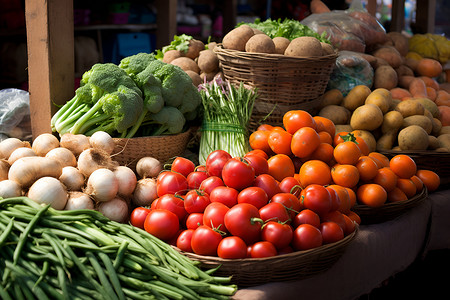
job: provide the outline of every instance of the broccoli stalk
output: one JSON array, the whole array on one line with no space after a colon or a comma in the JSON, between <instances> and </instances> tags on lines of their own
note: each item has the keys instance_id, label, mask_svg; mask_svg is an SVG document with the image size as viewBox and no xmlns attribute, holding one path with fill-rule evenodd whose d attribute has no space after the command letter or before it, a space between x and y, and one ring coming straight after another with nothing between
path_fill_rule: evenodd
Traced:
<instances>
[{"instance_id":1,"label":"broccoli stalk","mask_svg":"<svg viewBox=\"0 0 450 300\"><path fill-rule=\"evenodd\" d=\"M142 127L148 126L152 129L150 134L155 136L169 134L176 134L182 132L184 126L186 121L183 114L176 108L171 106L164 106L158 113L154 114L148 114L146 119L142 123Z\"/></svg>"}]
</instances>

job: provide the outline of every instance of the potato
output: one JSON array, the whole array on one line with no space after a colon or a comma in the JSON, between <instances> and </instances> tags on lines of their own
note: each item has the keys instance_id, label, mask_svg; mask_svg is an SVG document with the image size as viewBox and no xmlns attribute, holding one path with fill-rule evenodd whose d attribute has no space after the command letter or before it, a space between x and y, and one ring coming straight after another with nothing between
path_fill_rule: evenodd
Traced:
<instances>
[{"instance_id":1,"label":"potato","mask_svg":"<svg viewBox=\"0 0 450 300\"><path fill-rule=\"evenodd\" d=\"M373 104L365 104L360 106L354 110L350 119L350 124L353 129L367 130L371 131L376 129L382 125L383 121L383 114L380 108Z\"/></svg>"},{"instance_id":2,"label":"potato","mask_svg":"<svg viewBox=\"0 0 450 300\"><path fill-rule=\"evenodd\" d=\"M378 88L384 88L388 90L390 90L396 87L397 87L398 82L398 78L397 73L392 66L388 65L384 65L379 67L375 70L373 88L377 89Z\"/></svg>"},{"instance_id":3,"label":"potato","mask_svg":"<svg viewBox=\"0 0 450 300\"><path fill-rule=\"evenodd\" d=\"M349 91L349 92L344 98L342 101L341 105L348 109L348 110L353 111L358 107L364 104L365 101L371 92L370 88L365 85L358 85L354 87Z\"/></svg>"},{"instance_id":4,"label":"potato","mask_svg":"<svg viewBox=\"0 0 450 300\"><path fill-rule=\"evenodd\" d=\"M214 50L217 45L217 42L209 42L206 46L207 49Z\"/></svg>"},{"instance_id":5,"label":"potato","mask_svg":"<svg viewBox=\"0 0 450 300\"><path fill-rule=\"evenodd\" d=\"M188 51L183 55L189 58L194 59L198 57L200 52L201 51L205 49L205 45L201 40L193 39L189 41Z\"/></svg>"},{"instance_id":6,"label":"potato","mask_svg":"<svg viewBox=\"0 0 450 300\"><path fill-rule=\"evenodd\" d=\"M341 132L349 132L353 131L353 130L349 124L337 124L339 125L335 125L335 134L337 134Z\"/></svg>"},{"instance_id":7,"label":"potato","mask_svg":"<svg viewBox=\"0 0 450 300\"><path fill-rule=\"evenodd\" d=\"M322 50L322 55L330 55L335 53L335 51L334 47L330 44L323 42L321 42Z\"/></svg>"},{"instance_id":8,"label":"potato","mask_svg":"<svg viewBox=\"0 0 450 300\"><path fill-rule=\"evenodd\" d=\"M442 126L443 128L441 121L437 118L433 118L432 121L432 135L437 136L442 132ZM450 133L450 130L447 132Z\"/></svg>"},{"instance_id":9,"label":"potato","mask_svg":"<svg viewBox=\"0 0 450 300\"><path fill-rule=\"evenodd\" d=\"M191 70L186 70L188 71L185 71L191 78L194 85L195 86L197 86L203 82L199 74Z\"/></svg>"},{"instance_id":10,"label":"potato","mask_svg":"<svg viewBox=\"0 0 450 300\"><path fill-rule=\"evenodd\" d=\"M390 110L394 110L395 108L402 100L398 99L392 99L392 101L391 105Z\"/></svg>"},{"instance_id":11,"label":"potato","mask_svg":"<svg viewBox=\"0 0 450 300\"><path fill-rule=\"evenodd\" d=\"M338 89L331 89L324 93L324 94L321 98L319 106L320 109L326 106L331 105L340 105L344 97L343 96L342 92Z\"/></svg>"},{"instance_id":12,"label":"potato","mask_svg":"<svg viewBox=\"0 0 450 300\"><path fill-rule=\"evenodd\" d=\"M401 113L397 111L388 111L383 117L383 122L381 126L381 130L383 134L390 132L398 132L398 130L402 127L403 121L403 117Z\"/></svg>"},{"instance_id":13,"label":"potato","mask_svg":"<svg viewBox=\"0 0 450 300\"><path fill-rule=\"evenodd\" d=\"M389 132L384 134L377 140L376 145L376 151L389 150L391 150L396 142L397 138L397 132Z\"/></svg>"},{"instance_id":14,"label":"potato","mask_svg":"<svg viewBox=\"0 0 450 300\"><path fill-rule=\"evenodd\" d=\"M396 68L403 64L403 60L402 56L395 47L391 46L383 46L372 52L372 55L376 57L381 58L387 61L390 66L395 69Z\"/></svg>"},{"instance_id":15,"label":"potato","mask_svg":"<svg viewBox=\"0 0 450 300\"><path fill-rule=\"evenodd\" d=\"M399 102L395 108L395 110L400 112L404 118L414 115L423 115L424 113L424 107L420 102L410 99Z\"/></svg>"},{"instance_id":16,"label":"potato","mask_svg":"<svg viewBox=\"0 0 450 300\"><path fill-rule=\"evenodd\" d=\"M438 108L435 102L427 98L422 98L422 97L420 98L412 98L412 99L421 103L425 109L427 109L431 113L433 117L438 118L439 118L440 113Z\"/></svg>"},{"instance_id":17,"label":"potato","mask_svg":"<svg viewBox=\"0 0 450 300\"><path fill-rule=\"evenodd\" d=\"M290 40L284 37L274 37L273 40L273 42L275 46L275 52L273 53L280 54L284 54L284 53L290 42Z\"/></svg>"},{"instance_id":18,"label":"potato","mask_svg":"<svg viewBox=\"0 0 450 300\"><path fill-rule=\"evenodd\" d=\"M385 89L379 89L375 90L367 96L366 101L365 99L365 104L374 104L378 106L381 110L383 114L387 113L391 107L392 97L389 91Z\"/></svg>"},{"instance_id":19,"label":"potato","mask_svg":"<svg viewBox=\"0 0 450 300\"><path fill-rule=\"evenodd\" d=\"M441 130L439 131L439 135L444 134L450 133L450 126L441 126Z\"/></svg>"},{"instance_id":20,"label":"potato","mask_svg":"<svg viewBox=\"0 0 450 300\"><path fill-rule=\"evenodd\" d=\"M207 73L216 72L219 68L219 60L217 56L214 52L213 50L205 50L201 51L199 55L197 60L197 64L201 72Z\"/></svg>"},{"instance_id":21,"label":"potato","mask_svg":"<svg viewBox=\"0 0 450 300\"><path fill-rule=\"evenodd\" d=\"M365 130L352 130L351 133L352 133L356 136L354 137L360 137L365 141L368 146L370 151L372 152L376 150L376 141L375 137L372 133L372 132Z\"/></svg>"},{"instance_id":22,"label":"potato","mask_svg":"<svg viewBox=\"0 0 450 300\"><path fill-rule=\"evenodd\" d=\"M348 124L348 123L350 119L351 113L349 110L342 106L334 105L328 105L320 110L318 114L320 116L330 119L336 125L343 125Z\"/></svg>"},{"instance_id":23,"label":"potato","mask_svg":"<svg viewBox=\"0 0 450 300\"><path fill-rule=\"evenodd\" d=\"M196 62L192 59L188 57L180 57L173 60L172 60L170 64L178 66L185 71L190 70L199 74L200 70Z\"/></svg>"},{"instance_id":24,"label":"potato","mask_svg":"<svg viewBox=\"0 0 450 300\"><path fill-rule=\"evenodd\" d=\"M284 54L288 56L322 56L322 47L319 40L316 37L302 36L296 38L292 40L286 49Z\"/></svg>"},{"instance_id":25,"label":"potato","mask_svg":"<svg viewBox=\"0 0 450 300\"><path fill-rule=\"evenodd\" d=\"M255 35L258 34L266 34L264 32L256 28L252 27L252 29Z\"/></svg>"},{"instance_id":26,"label":"potato","mask_svg":"<svg viewBox=\"0 0 450 300\"><path fill-rule=\"evenodd\" d=\"M428 137L429 141L428 145L428 149L433 150L435 150L441 147L440 141L439 141L437 137L430 135Z\"/></svg>"},{"instance_id":27,"label":"potato","mask_svg":"<svg viewBox=\"0 0 450 300\"><path fill-rule=\"evenodd\" d=\"M245 51L245 46L247 42L254 34L254 32L250 26L244 24L238 27L233 29L226 34L223 38L222 40L222 44L225 49L229 49L241 51Z\"/></svg>"},{"instance_id":28,"label":"potato","mask_svg":"<svg viewBox=\"0 0 450 300\"><path fill-rule=\"evenodd\" d=\"M256 34L251 37L247 42L245 46L245 52L264 53L268 53L272 54L275 53L275 45L272 39L267 35L263 33L261 34Z\"/></svg>"},{"instance_id":29,"label":"potato","mask_svg":"<svg viewBox=\"0 0 450 300\"><path fill-rule=\"evenodd\" d=\"M395 32L393 30L392 32L388 32L387 35L390 40L392 40L393 45L397 50L401 56L406 56L409 50L409 40L406 36L399 32Z\"/></svg>"},{"instance_id":30,"label":"potato","mask_svg":"<svg viewBox=\"0 0 450 300\"><path fill-rule=\"evenodd\" d=\"M414 71L412 71L412 69L405 65L401 65L397 68L395 68L395 70L399 79L401 77L404 76L415 76Z\"/></svg>"},{"instance_id":31,"label":"potato","mask_svg":"<svg viewBox=\"0 0 450 300\"><path fill-rule=\"evenodd\" d=\"M427 150L429 141L428 139L428 135L425 130L421 127L417 125L411 125L401 130L398 135L398 143L401 150Z\"/></svg>"},{"instance_id":32,"label":"potato","mask_svg":"<svg viewBox=\"0 0 450 300\"><path fill-rule=\"evenodd\" d=\"M437 137L438 141L439 141L440 147L445 148L449 151L450 151L450 134L448 133L444 134L442 134Z\"/></svg>"},{"instance_id":33,"label":"potato","mask_svg":"<svg viewBox=\"0 0 450 300\"><path fill-rule=\"evenodd\" d=\"M217 73L215 72L207 73L203 72L199 75L200 77L202 82L204 82L206 80L208 82L214 79L214 78Z\"/></svg>"},{"instance_id":34,"label":"potato","mask_svg":"<svg viewBox=\"0 0 450 300\"><path fill-rule=\"evenodd\" d=\"M432 130L432 124L431 120L427 117L423 115L413 115L403 119L402 129L403 128L413 125L417 125L423 128L427 133L427 134L431 134Z\"/></svg>"},{"instance_id":35,"label":"potato","mask_svg":"<svg viewBox=\"0 0 450 300\"><path fill-rule=\"evenodd\" d=\"M166 63L169 63L175 59L179 57L183 56L181 52L178 50L172 49L174 50L169 50L164 53L163 59L162 61Z\"/></svg>"}]
</instances>

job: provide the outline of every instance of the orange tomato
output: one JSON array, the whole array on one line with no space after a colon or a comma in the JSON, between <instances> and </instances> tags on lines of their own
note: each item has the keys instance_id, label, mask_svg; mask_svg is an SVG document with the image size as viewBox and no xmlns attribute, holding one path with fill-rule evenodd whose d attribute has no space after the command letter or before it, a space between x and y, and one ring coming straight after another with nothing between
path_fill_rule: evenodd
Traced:
<instances>
[{"instance_id":1,"label":"orange tomato","mask_svg":"<svg viewBox=\"0 0 450 300\"><path fill-rule=\"evenodd\" d=\"M328 132L324 131L320 131L318 132L321 142L323 143L327 143L331 145L332 145L333 141L332 137Z\"/></svg>"},{"instance_id":2,"label":"orange tomato","mask_svg":"<svg viewBox=\"0 0 450 300\"><path fill-rule=\"evenodd\" d=\"M355 165L358 161L361 155L361 151L357 144L355 142L349 141L345 141L336 145L333 152L334 160L335 158L336 162L340 164L344 164Z\"/></svg>"},{"instance_id":3,"label":"orange tomato","mask_svg":"<svg viewBox=\"0 0 450 300\"><path fill-rule=\"evenodd\" d=\"M347 191L349 196L350 206L351 208L356 204L357 200L356 194L354 188L349 188L345 187L345 188Z\"/></svg>"},{"instance_id":4,"label":"orange tomato","mask_svg":"<svg viewBox=\"0 0 450 300\"><path fill-rule=\"evenodd\" d=\"M350 217L345 214L342 214L345 222L345 225L344 234L347 235L351 233L355 230L356 224L355 226L355 221L350 218Z\"/></svg>"},{"instance_id":5,"label":"orange tomato","mask_svg":"<svg viewBox=\"0 0 450 300\"><path fill-rule=\"evenodd\" d=\"M333 146L335 146L344 141L345 140L341 137L348 135L350 133L346 131L341 131L343 132L340 132L334 135L333 142Z\"/></svg>"},{"instance_id":6,"label":"orange tomato","mask_svg":"<svg viewBox=\"0 0 450 300\"><path fill-rule=\"evenodd\" d=\"M331 174L333 182L339 185L350 188L354 187L358 184L359 180L359 174L358 170L354 165L346 164L335 165L331 170Z\"/></svg>"},{"instance_id":7,"label":"orange tomato","mask_svg":"<svg viewBox=\"0 0 450 300\"><path fill-rule=\"evenodd\" d=\"M275 127L269 124L262 124L258 126L256 130L270 131Z\"/></svg>"},{"instance_id":8,"label":"orange tomato","mask_svg":"<svg viewBox=\"0 0 450 300\"><path fill-rule=\"evenodd\" d=\"M416 191L418 192L422 191L423 187L423 183L421 179L417 176L415 175L411 177L411 179L414 183L416 186Z\"/></svg>"},{"instance_id":9,"label":"orange tomato","mask_svg":"<svg viewBox=\"0 0 450 300\"><path fill-rule=\"evenodd\" d=\"M268 138L268 144L271 150L276 154L283 154L288 155L288 156L292 154L291 149L291 144L292 136L289 132L280 130L272 130L269 135Z\"/></svg>"},{"instance_id":10,"label":"orange tomato","mask_svg":"<svg viewBox=\"0 0 450 300\"><path fill-rule=\"evenodd\" d=\"M349 211L346 215L352 220L358 224L361 224L361 219L359 215L353 211Z\"/></svg>"},{"instance_id":11,"label":"orange tomato","mask_svg":"<svg viewBox=\"0 0 450 300\"><path fill-rule=\"evenodd\" d=\"M390 202L395 202L404 201L408 199L407 195L399 188L394 188L394 189L387 193L387 201Z\"/></svg>"},{"instance_id":12,"label":"orange tomato","mask_svg":"<svg viewBox=\"0 0 450 300\"><path fill-rule=\"evenodd\" d=\"M404 192L408 199L414 196L417 192L417 188L415 184L412 179L398 178L397 183L397 188L398 188Z\"/></svg>"},{"instance_id":13,"label":"orange tomato","mask_svg":"<svg viewBox=\"0 0 450 300\"><path fill-rule=\"evenodd\" d=\"M356 193L358 202L359 202L370 207L380 207L386 203L387 199L387 193L385 189L381 185L373 183L363 184L363 185L359 186Z\"/></svg>"},{"instance_id":14,"label":"orange tomato","mask_svg":"<svg viewBox=\"0 0 450 300\"><path fill-rule=\"evenodd\" d=\"M409 156L404 154L398 154L391 158L389 166L392 171L400 178L404 178L406 179L410 178L416 174L417 168L415 161Z\"/></svg>"},{"instance_id":15,"label":"orange tomato","mask_svg":"<svg viewBox=\"0 0 450 300\"><path fill-rule=\"evenodd\" d=\"M315 130L316 130L317 126L317 125L314 119L311 114L306 111L302 110L290 110L283 115L283 125L287 132L293 134L299 129L305 127L309 127Z\"/></svg>"},{"instance_id":16,"label":"orange tomato","mask_svg":"<svg viewBox=\"0 0 450 300\"><path fill-rule=\"evenodd\" d=\"M311 184L315 184L326 185L330 184L331 180L331 173L330 168L325 162L318 160L310 160L305 162L304 162L300 168L299 175L299 182L303 188Z\"/></svg>"},{"instance_id":17,"label":"orange tomato","mask_svg":"<svg viewBox=\"0 0 450 300\"><path fill-rule=\"evenodd\" d=\"M308 160L320 160L326 163L330 163L333 158L333 150L334 150L333 146L327 143L321 143L316 149L307 159Z\"/></svg>"},{"instance_id":18,"label":"orange tomato","mask_svg":"<svg viewBox=\"0 0 450 300\"><path fill-rule=\"evenodd\" d=\"M397 185L398 176L388 167L384 167L379 169L378 168L377 174L372 180L372 182L380 185L388 192L394 189Z\"/></svg>"},{"instance_id":19,"label":"orange tomato","mask_svg":"<svg viewBox=\"0 0 450 300\"><path fill-rule=\"evenodd\" d=\"M435 172L430 170L420 169L416 172L416 176L421 180L428 190L430 192L437 190L440 184L440 179L439 175Z\"/></svg>"},{"instance_id":20,"label":"orange tomato","mask_svg":"<svg viewBox=\"0 0 450 300\"><path fill-rule=\"evenodd\" d=\"M260 149L267 153L272 153L272 151L268 143L268 139L271 131L263 130L257 130L250 134L249 140L250 146L253 150Z\"/></svg>"},{"instance_id":21,"label":"orange tomato","mask_svg":"<svg viewBox=\"0 0 450 300\"><path fill-rule=\"evenodd\" d=\"M321 124L322 131L324 131L330 134L331 138L335 136L335 125L333 121L327 118L320 116L315 116L313 117L317 124ZM319 131L318 129L317 131Z\"/></svg>"},{"instance_id":22,"label":"orange tomato","mask_svg":"<svg viewBox=\"0 0 450 300\"><path fill-rule=\"evenodd\" d=\"M369 181L373 179L377 174L378 169L378 165L376 163L371 157L362 155L359 159L355 166L359 170L360 180L365 181Z\"/></svg>"},{"instance_id":23,"label":"orange tomato","mask_svg":"<svg viewBox=\"0 0 450 300\"><path fill-rule=\"evenodd\" d=\"M367 155L371 157L372 157L379 166L379 168L384 167L389 167L390 161L388 157L381 153L377 152L371 152Z\"/></svg>"},{"instance_id":24,"label":"orange tomato","mask_svg":"<svg viewBox=\"0 0 450 300\"><path fill-rule=\"evenodd\" d=\"M349 212L352 206L351 200L350 197L348 190L344 187L336 184L332 184L328 186L327 185L327 189L332 189L336 192L339 199L339 206L338 210L343 213L345 213L345 214Z\"/></svg>"},{"instance_id":25,"label":"orange tomato","mask_svg":"<svg viewBox=\"0 0 450 300\"><path fill-rule=\"evenodd\" d=\"M307 157L313 153L320 144L320 138L317 132L313 128L309 127L302 127L295 132L292 136L291 146L291 150L294 155L298 157L303 158Z\"/></svg>"},{"instance_id":26,"label":"orange tomato","mask_svg":"<svg viewBox=\"0 0 450 300\"><path fill-rule=\"evenodd\" d=\"M357 144L361 151L362 155L368 155L370 153L370 149L368 145L365 140L362 137L356 136L355 137Z\"/></svg>"},{"instance_id":27,"label":"orange tomato","mask_svg":"<svg viewBox=\"0 0 450 300\"><path fill-rule=\"evenodd\" d=\"M290 157L284 154L277 154L270 157L267 162L268 162L268 174L270 175L278 181L282 180L286 177L293 177L295 173L295 170L294 165Z\"/></svg>"}]
</instances>

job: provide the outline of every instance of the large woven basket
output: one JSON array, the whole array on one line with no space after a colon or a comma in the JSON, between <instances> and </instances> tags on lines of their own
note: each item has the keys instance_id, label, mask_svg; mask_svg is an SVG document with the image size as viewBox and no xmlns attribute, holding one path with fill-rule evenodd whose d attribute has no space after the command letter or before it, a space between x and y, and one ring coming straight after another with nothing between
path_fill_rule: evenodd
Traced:
<instances>
[{"instance_id":1,"label":"large woven basket","mask_svg":"<svg viewBox=\"0 0 450 300\"><path fill-rule=\"evenodd\" d=\"M189 131L174 135L151 136L145 137L136 137L127 139L123 138L114 138L116 146L113 152L113 160L117 161L120 165L125 165L135 170L136 164L139 159L143 157L154 157L163 163L173 157L182 155L192 135L191 129Z\"/></svg>"},{"instance_id":2,"label":"large woven basket","mask_svg":"<svg viewBox=\"0 0 450 300\"><path fill-rule=\"evenodd\" d=\"M425 186L420 193L405 201L393 202L387 203L380 207L371 207L364 205L358 204L354 206L352 210L360 216L361 220L361 224L376 224L385 222L397 218L410 209L417 206L427 199L428 193Z\"/></svg>"},{"instance_id":3,"label":"large woven basket","mask_svg":"<svg viewBox=\"0 0 450 300\"><path fill-rule=\"evenodd\" d=\"M409 156L414 159L418 168L430 170L436 172L440 177L442 186L450 184L450 153L441 152L433 151L417 151L419 150L411 151L400 151L387 150L380 152L390 158L398 154L405 154Z\"/></svg>"},{"instance_id":4,"label":"large woven basket","mask_svg":"<svg viewBox=\"0 0 450 300\"><path fill-rule=\"evenodd\" d=\"M214 50L218 57L225 78L234 84L244 83L258 89L258 97L255 103L249 129L253 129L262 122L274 125L280 125L284 114L290 110L300 109L315 113L321 97L324 93L335 64L337 53L323 56L311 57L292 57L279 54L252 53L226 49L219 44ZM270 119L262 120L270 113Z\"/></svg>"},{"instance_id":5,"label":"large woven basket","mask_svg":"<svg viewBox=\"0 0 450 300\"><path fill-rule=\"evenodd\" d=\"M355 237L359 226L355 226L355 231L348 235L338 242L323 245L317 248L264 258L226 259L210 256L204 256L178 250L191 259L200 262L200 268L210 269L219 267L213 275L222 276L232 276L231 281L241 287L260 285L271 282L286 281L307 278L325 271L331 267L343 254L347 246Z\"/></svg>"}]
</instances>

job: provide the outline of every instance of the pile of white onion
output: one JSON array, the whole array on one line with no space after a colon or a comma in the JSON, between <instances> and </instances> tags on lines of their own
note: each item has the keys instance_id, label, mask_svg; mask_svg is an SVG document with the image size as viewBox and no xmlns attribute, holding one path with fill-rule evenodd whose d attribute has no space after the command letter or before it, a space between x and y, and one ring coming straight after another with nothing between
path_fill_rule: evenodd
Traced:
<instances>
[{"instance_id":1,"label":"pile of white onion","mask_svg":"<svg viewBox=\"0 0 450 300\"><path fill-rule=\"evenodd\" d=\"M112 220L119 222L126 222L129 217L129 213L132 206L148 206L157 198L156 187L156 178L162 170L162 164L157 159L150 157L141 158L137 163L135 172L130 167L119 165L114 159L115 141L107 132L96 132L90 137L80 134L74 135L69 133L62 135L59 139L54 135L47 133L37 136L32 142L22 141L16 138L9 138L0 142L0 198L7 198L21 196L26 196L38 203L49 204L54 208L59 210L94 209L99 211Z\"/></svg>"}]
</instances>

